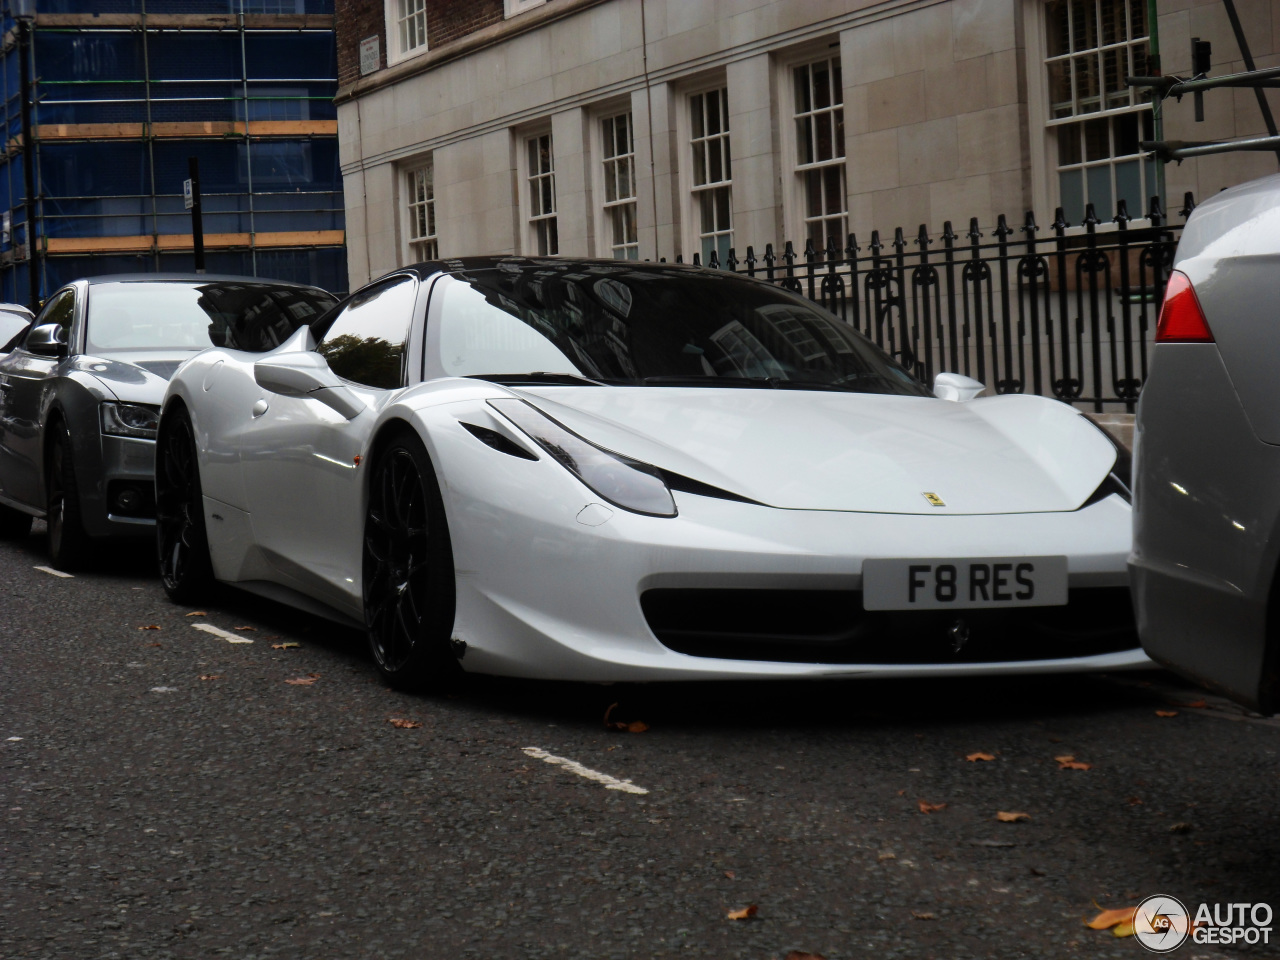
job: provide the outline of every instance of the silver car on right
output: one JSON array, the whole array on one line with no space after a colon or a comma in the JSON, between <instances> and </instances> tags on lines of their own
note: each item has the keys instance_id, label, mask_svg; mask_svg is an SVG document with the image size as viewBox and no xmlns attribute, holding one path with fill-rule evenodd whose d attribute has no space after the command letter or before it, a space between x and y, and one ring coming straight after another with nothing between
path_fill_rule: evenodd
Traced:
<instances>
[{"instance_id":1,"label":"silver car on right","mask_svg":"<svg viewBox=\"0 0 1280 960\"><path fill-rule=\"evenodd\" d=\"M1147 380L1138 406L1134 443L1134 542L1129 574L1142 644L1151 658L1262 713L1280 711L1280 224L1280 176L1272 176L1221 192L1194 210L1182 234L1160 317Z\"/></svg>"}]
</instances>

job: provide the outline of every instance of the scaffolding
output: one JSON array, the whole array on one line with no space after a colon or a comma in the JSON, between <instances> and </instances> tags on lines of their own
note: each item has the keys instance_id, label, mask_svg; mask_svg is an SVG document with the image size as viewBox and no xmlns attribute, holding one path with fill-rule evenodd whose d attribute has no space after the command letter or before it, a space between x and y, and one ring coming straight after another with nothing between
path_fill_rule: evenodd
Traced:
<instances>
[{"instance_id":1,"label":"scaffolding","mask_svg":"<svg viewBox=\"0 0 1280 960\"><path fill-rule=\"evenodd\" d=\"M0 159L0 300L36 303L70 279L101 274L193 270L192 223L182 195L190 156L199 162L208 271L310 282L341 293L347 287L343 201L333 97L337 86L332 0L0 0L4 33L0 70L5 149Z\"/></svg>"}]
</instances>

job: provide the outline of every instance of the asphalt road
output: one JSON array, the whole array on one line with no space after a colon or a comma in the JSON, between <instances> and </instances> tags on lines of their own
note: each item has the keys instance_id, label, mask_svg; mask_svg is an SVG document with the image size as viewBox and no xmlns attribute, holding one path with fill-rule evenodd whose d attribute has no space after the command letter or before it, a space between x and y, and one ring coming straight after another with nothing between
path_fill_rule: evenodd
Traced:
<instances>
[{"instance_id":1,"label":"asphalt road","mask_svg":"<svg viewBox=\"0 0 1280 960\"><path fill-rule=\"evenodd\" d=\"M292 957L325 958L780 958L797 949L828 957L1135 958L1149 956L1136 942L1085 928L1081 920L1159 892L1193 903L1269 901L1280 913L1279 725L1207 699L1205 708L1170 705L1200 697L1165 674L940 682L604 686L473 680L455 697L404 696L381 685L358 635L242 594L228 593L196 618L166 600L144 551L117 551L96 570L66 580L43 572L42 539L0 545L0 958ZM1280 948L1184 946L1176 957L1276 956ZM574 762L648 793L616 789L528 750ZM608 730L601 718L616 701L611 719L648 723L646 732ZM1026 822L998 823L997 811L1029 813ZM192 628L211 623L245 644ZM1059 769L1068 754L1091 769ZM727 917L754 904L752 919Z\"/></svg>"}]
</instances>

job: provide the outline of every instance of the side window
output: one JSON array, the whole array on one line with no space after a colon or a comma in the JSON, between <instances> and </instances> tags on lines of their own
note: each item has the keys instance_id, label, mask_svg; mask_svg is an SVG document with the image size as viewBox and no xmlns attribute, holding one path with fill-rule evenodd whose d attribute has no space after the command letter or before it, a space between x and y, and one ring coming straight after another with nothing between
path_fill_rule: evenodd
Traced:
<instances>
[{"instance_id":1,"label":"side window","mask_svg":"<svg viewBox=\"0 0 1280 960\"><path fill-rule=\"evenodd\" d=\"M418 282L413 277L397 276L368 287L354 294L334 318L317 349L338 376L351 382L381 389L394 389L403 385L407 343L415 304Z\"/></svg>"},{"instance_id":2,"label":"side window","mask_svg":"<svg viewBox=\"0 0 1280 960\"><path fill-rule=\"evenodd\" d=\"M56 295L37 316L35 320L31 325L32 330L41 326L55 323L61 326L63 339L69 339L74 312L75 296L73 290L67 289Z\"/></svg>"},{"instance_id":3,"label":"side window","mask_svg":"<svg viewBox=\"0 0 1280 960\"><path fill-rule=\"evenodd\" d=\"M13 349L26 332L30 323L26 316L19 314L0 310L0 355Z\"/></svg>"}]
</instances>

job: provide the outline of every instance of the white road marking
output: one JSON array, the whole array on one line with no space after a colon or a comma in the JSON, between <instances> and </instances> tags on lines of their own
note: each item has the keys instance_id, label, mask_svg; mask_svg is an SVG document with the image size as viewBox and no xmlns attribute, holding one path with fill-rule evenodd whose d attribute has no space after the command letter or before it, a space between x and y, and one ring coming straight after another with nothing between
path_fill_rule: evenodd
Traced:
<instances>
[{"instance_id":1,"label":"white road marking","mask_svg":"<svg viewBox=\"0 0 1280 960\"><path fill-rule=\"evenodd\" d=\"M224 639L230 643L239 644L250 644L254 642L253 640L239 636L207 623L194 623L190 625L195 629L199 630Z\"/></svg>"},{"instance_id":2,"label":"white road marking","mask_svg":"<svg viewBox=\"0 0 1280 960\"><path fill-rule=\"evenodd\" d=\"M619 780L601 772L590 769L570 759L553 755L537 747L524 747L523 752L529 756L556 765L585 778L602 784L607 789L641 795L650 793L647 789L634 785L630 780Z\"/></svg>"},{"instance_id":3,"label":"white road marking","mask_svg":"<svg viewBox=\"0 0 1280 960\"><path fill-rule=\"evenodd\" d=\"M34 569L61 578L74 578L74 575L46 566L35 566Z\"/></svg>"}]
</instances>

